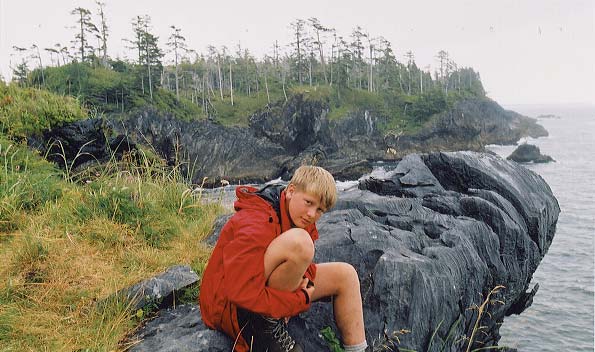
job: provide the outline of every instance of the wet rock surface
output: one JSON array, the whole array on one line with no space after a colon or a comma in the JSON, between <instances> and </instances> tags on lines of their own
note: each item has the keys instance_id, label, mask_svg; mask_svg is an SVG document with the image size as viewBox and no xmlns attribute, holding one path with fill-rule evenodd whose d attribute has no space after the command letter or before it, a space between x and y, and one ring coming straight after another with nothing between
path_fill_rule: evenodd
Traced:
<instances>
[{"instance_id":1,"label":"wet rock surface","mask_svg":"<svg viewBox=\"0 0 595 352\"><path fill-rule=\"evenodd\" d=\"M529 170L493 155L467 152L410 155L404 158L395 169L384 176L360 180L359 189L342 192L336 207L318 222L320 237L316 245L315 262L344 261L354 265L360 277L368 343L375 346L395 344L398 336L401 347L422 351L463 351L477 319L477 310L491 290L500 285L506 286L491 296L493 300L480 320L481 331L474 339L474 348L496 345L499 339L499 327L506 315L521 313L530 303L537 289L528 287L532 276L552 241L560 207L543 179ZM175 350L216 351L230 351L232 342L218 333L205 329L199 318L198 307L185 307L161 311L158 318L146 325L136 336L143 340L135 347L134 351L173 350L168 346L177 346ZM292 319L289 326L291 332L307 351L322 351L328 349L319 331L327 325L338 331L334 324L331 304L314 303L310 311ZM208 241L213 244L224 221L220 221ZM201 345L198 341L206 336L209 342Z\"/></svg>"}]
</instances>

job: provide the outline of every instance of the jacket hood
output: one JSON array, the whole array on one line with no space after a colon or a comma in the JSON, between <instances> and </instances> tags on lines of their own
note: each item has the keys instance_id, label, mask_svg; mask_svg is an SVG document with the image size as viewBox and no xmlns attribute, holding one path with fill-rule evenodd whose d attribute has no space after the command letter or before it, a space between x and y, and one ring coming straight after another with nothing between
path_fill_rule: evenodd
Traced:
<instances>
[{"instance_id":1,"label":"jacket hood","mask_svg":"<svg viewBox=\"0 0 595 352\"><path fill-rule=\"evenodd\" d=\"M292 227L292 225L283 193L286 187L285 185L268 185L261 189L249 186L241 186L236 189L236 195L238 199L234 204L235 211L239 211L245 209L258 210L277 215L275 222L280 222L282 232L286 231ZM314 240L318 239L318 235L315 224L310 224L305 230L309 232Z\"/></svg>"},{"instance_id":2,"label":"jacket hood","mask_svg":"<svg viewBox=\"0 0 595 352\"><path fill-rule=\"evenodd\" d=\"M254 209L270 210L271 207L275 212L278 218L281 218L280 214L281 202L281 194L285 187L284 185L268 185L263 188L259 189L249 186L241 186L236 189L236 195L238 200L233 204L236 211L244 209Z\"/></svg>"}]
</instances>

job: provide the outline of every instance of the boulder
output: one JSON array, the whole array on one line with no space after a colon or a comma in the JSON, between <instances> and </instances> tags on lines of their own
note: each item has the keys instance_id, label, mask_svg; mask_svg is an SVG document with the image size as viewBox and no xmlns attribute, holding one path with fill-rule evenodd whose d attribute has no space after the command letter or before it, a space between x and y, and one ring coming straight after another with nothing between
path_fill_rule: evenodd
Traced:
<instances>
[{"instance_id":1,"label":"boulder","mask_svg":"<svg viewBox=\"0 0 595 352\"><path fill-rule=\"evenodd\" d=\"M378 348L396 346L422 351L459 351L465 349L477 320L480 331L476 331L472 348L496 346L500 337L498 332L505 316L521 313L529 304L538 287L529 288L532 275L552 241L560 208L550 189L542 178L531 171L493 155L467 152L437 153L407 156L385 177L370 177L361 181L358 189L342 192L335 208L323 216L317 224L321 237L317 240L315 262L342 261L351 263L357 270L360 278L368 343ZM185 307L162 312L158 318L138 331L137 337L143 340L135 347L137 351L166 350L175 344L177 350L230 351L232 341L204 328L199 319L197 307ZM337 332L330 304L314 303L309 311L290 320L289 330L304 346L306 351L322 351L328 349L320 331L327 326ZM223 219L216 226L208 243L214 243L223 224ZM478 320L478 308L488 297L486 312ZM199 346L199 340L206 336L209 342Z\"/></svg>"},{"instance_id":2,"label":"boulder","mask_svg":"<svg viewBox=\"0 0 595 352\"><path fill-rule=\"evenodd\" d=\"M128 350L132 352L210 352L227 352L232 351L232 341L224 334L207 328L200 318L200 311L198 306L193 304L186 304L171 308L162 310L157 318L149 321L134 338L131 339L126 343L134 345Z\"/></svg>"},{"instance_id":3,"label":"boulder","mask_svg":"<svg viewBox=\"0 0 595 352\"><path fill-rule=\"evenodd\" d=\"M514 150L512 154L507 157L507 160L512 160L521 163L527 163L531 162L538 163L545 163L555 161L551 156L541 154L540 149L536 146L529 144L524 143L520 145Z\"/></svg>"},{"instance_id":4,"label":"boulder","mask_svg":"<svg viewBox=\"0 0 595 352\"><path fill-rule=\"evenodd\" d=\"M134 309L141 309L151 305L158 307L166 307L175 302L175 294L180 290L198 282L199 276L187 265L178 265L169 268L163 273L151 278L142 281L130 287L116 293L116 295L124 297L130 301Z\"/></svg>"},{"instance_id":5,"label":"boulder","mask_svg":"<svg viewBox=\"0 0 595 352\"><path fill-rule=\"evenodd\" d=\"M123 153L136 149L136 144L129 141L123 134L114 135L107 126L107 122L102 118L94 118L90 119L77 121L59 126L45 132L41 135L30 136L28 139L28 144L37 149L50 160L55 162L62 167L66 167L71 170L90 163L98 163L105 162L113 158L120 158Z\"/></svg>"}]
</instances>

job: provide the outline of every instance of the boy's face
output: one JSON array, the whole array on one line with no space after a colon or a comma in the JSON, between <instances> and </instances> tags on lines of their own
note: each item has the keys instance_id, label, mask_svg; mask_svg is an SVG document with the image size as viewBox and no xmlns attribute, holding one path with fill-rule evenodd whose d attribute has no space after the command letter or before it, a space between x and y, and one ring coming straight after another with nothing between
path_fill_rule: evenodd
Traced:
<instances>
[{"instance_id":1,"label":"boy's face","mask_svg":"<svg viewBox=\"0 0 595 352\"><path fill-rule=\"evenodd\" d=\"M286 189L286 196L288 211L292 222L296 227L305 228L316 222L321 217L325 210L322 207L320 197L310 193L300 191L291 183Z\"/></svg>"}]
</instances>

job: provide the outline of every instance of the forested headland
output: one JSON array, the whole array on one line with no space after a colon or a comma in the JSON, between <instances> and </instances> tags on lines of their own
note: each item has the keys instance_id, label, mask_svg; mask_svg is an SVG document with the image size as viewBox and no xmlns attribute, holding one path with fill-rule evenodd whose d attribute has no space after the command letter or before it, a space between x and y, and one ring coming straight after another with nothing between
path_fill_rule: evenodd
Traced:
<instances>
[{"instance_id":1,"label":"forested headland","mask_svg":"<svg viewBox=\"0 0 595 352\"><path fill-rule=\"evenodd\" d=\"M358 25L350 33L344 34L326 26L315 18L294 20L287 28L293 39L290 43L273 42L268 54L258 58L239 44L234 48L212 45L202 51L189 48L183 28L171 25L169 38L160 38L154 33L152 17L138 15L131 20L129 37L125 38L131 59L111 57L108 41L111 34L104 3L97 2L97 9L76 8L71 11L73 30L71 42L46 47L47 43L26 44L13 47L16 60L13 70L13 79L19 86L46 89L59 94L77 97L85 106L98 113L123 114L148 105L182 119L209 119L227 125L246 125L250 115L272 102L286 99L296 92L304 92L327 101L330 107L329 118L339 118L352 109L369 109L392 120L389 126L398 126L406 131L417 128L433 115L446 109L461 98L486 96L479 75L470 67L459 67L445 50L437 51L435 71L417 66L414 52L394 47L385 37L369 33ZM49 63L42 60L44 50L50 57Z\"/></svg>"}]
</instances>

